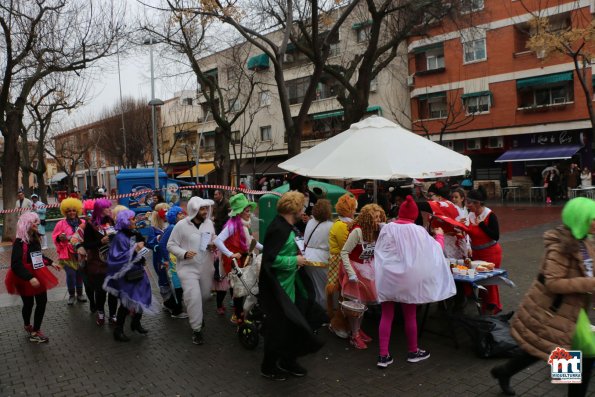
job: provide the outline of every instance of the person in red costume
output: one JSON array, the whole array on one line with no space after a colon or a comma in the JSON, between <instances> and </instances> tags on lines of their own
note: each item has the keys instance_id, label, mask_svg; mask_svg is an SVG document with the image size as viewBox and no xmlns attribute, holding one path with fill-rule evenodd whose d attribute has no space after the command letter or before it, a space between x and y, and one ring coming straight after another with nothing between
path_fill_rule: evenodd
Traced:
<instances>
[{"instance_id":1,"label":"person in red costume","mask_svg":"<svg viewBox=\"0 0 595 397\"><path fill-rule=\"evenodd\" d=\"M499 238L499 229L498 220L493 211L486 207L485 203L487 195L484 189L481 186L479 189L471 190L467 196L467 206L469 211L469 215L467 223L471 246L471 251L469 255L473 260L481 260L493 263L496 268L500 268L502 257L502 248L498 242ZM498 286L486 286L488 292L480 291L480 297L482 300L482 310L487 314L496 314L502 310L502 306L500 300Z\"/></svg>"}]
</instances>

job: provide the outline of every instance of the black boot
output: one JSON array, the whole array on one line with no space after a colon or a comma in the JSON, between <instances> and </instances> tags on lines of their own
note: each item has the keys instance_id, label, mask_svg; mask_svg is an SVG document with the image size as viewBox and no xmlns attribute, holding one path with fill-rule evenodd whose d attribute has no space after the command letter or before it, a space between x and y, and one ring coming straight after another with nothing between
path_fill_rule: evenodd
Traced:
<instances>
[{"instance_id":1,"label":"black boot","mask_svg":"<svg viewBox=\"0 0 595 397\"><path fill-rule=\"evenodd\" d=\"M133 319L131 325L131 330L139 333L144 335L148 333L148 330L143 327L140 322L143 314L137 313L133 316Z\"/></svg>"},{"instance_id":2,"label":"black boot","mask_svg":"<svg viewBox=\"0 0 595 397\"><path fill-rule=\"evenodd\" d=\"M114 339L117 341L123 342L127 342L131 340L125 335L123 331L123 327L119 326L114 329Z\"/></svg>"},{"instance_id":3,"label":"black boot","mask_svg":"<svg viewBox=\"0 0 595 397\"><path fill-rule=\"evenodd\" d=\"M499 385L504 395L513 396L517 393L511 388L510 383L511 377L505 373L505 369L501 366L493 367L490 372L493 377L498 380Z\"/></svg>"}]
</instances>

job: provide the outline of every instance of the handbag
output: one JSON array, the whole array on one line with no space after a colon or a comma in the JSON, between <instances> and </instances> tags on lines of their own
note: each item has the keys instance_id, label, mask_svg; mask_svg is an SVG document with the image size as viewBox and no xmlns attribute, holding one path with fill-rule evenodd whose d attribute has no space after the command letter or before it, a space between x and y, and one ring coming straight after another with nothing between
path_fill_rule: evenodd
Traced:
<instances>
[{"instance_id":1,"label":"handbag","mask_svg":"<svg viewBox=\"0 0 595 397\"><path fill-rule=\"evenodd\" d=\"M125 281L130 282L137 282L143 279L145 271L142 267L140 268L136 267L126 272L124 276Z\"/></svg>"},{"instance_id":2,"label":"handbag","mask_svg":"<svg viewBox=\"0 0 595 397\"><path fill-rule=\"evenodd\" d=\"M580 350L585 357L595 357L595 335L593 331L588 317L584 309L581 308L577 319L576 326L572 341L572 350Z\"/></svg>"}]
</instances>

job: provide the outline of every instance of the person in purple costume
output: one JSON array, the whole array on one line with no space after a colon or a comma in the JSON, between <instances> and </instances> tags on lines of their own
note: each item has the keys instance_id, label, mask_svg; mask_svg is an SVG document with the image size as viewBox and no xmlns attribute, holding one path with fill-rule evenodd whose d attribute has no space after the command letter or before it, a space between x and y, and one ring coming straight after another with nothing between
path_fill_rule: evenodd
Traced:
<instances>
[{"instance_id":1,"label":"person in purple costume","mask_svg":"<svg viewBox=\"0 0 595 397\"><path fill-rule=\"evenodd\" d=\"M157 313L152 300L151 287L147 274L144 270L145 262L144 253L147 249L143 250L144 246L144 239L136 229L135 214L132 210L122 210L116 217L115 229L118 231L111 243L107 261L108 271L103 287L106 291L120 299L121 304L118 308L116 326L114 333L115 340L124 342L130 340L123 331L126 318L128 314L132 314L131 330L144 335L149 332L141 325L142 313Z\"/></svg>"}]
</instances>

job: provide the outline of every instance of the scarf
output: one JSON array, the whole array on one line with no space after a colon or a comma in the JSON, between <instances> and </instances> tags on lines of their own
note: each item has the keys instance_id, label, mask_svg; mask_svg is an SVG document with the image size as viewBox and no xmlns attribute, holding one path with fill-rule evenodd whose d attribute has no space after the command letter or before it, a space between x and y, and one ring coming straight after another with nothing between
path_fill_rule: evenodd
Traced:
<instances>
[{"instance_id":1,"label":"scarf","mask_svg":"<svg viewBox=\"0 0 595 397\"><path fill-rule=\"evenodd\" d=\"M75 233L80 221L77 216L77 218L72 219L66 218L66 221L68 225L72 228L72 232Z\"/></svg>"}]
</instances>

